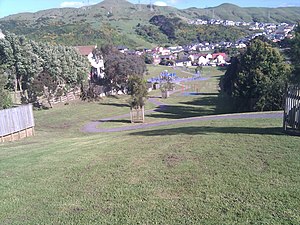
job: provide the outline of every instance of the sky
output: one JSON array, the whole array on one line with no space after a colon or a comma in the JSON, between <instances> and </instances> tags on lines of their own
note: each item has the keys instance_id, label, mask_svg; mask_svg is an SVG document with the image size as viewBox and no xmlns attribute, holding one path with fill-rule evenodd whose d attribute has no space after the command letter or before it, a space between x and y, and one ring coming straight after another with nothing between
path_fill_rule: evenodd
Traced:
<instances>
[{"instance_id":1,"label":"sky","mask_svg":"<svg viewBox=\"0 0 300 225\"><path fill-rule=\"evenodd\" d=\"M255 0L249 1L236 0L232 1L210 0L127 0L130 2L137 4L137 3L148 4L151 2L156 5L165 6L172 6L181 9L192 7L203 8L208 7L212 7L217 6L223 3L230 3L238 5L242 7L277 7L296 6L300 6L300 0ZM101 0L0 0L0 18L9 15L24 12L35 12L41 10L52 8L69 7L80 7L88 4L95 4L101 2Z\"/></svg>"}]
</instances>

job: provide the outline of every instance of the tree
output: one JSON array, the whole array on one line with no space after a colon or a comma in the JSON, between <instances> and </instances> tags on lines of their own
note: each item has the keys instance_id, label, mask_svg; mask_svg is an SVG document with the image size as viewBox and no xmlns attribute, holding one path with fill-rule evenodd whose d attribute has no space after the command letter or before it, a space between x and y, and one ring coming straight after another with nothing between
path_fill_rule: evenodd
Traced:
<instances>
[{"instance_id":1,"label":"tree","mask_svg":"<svg viewBox=\"0 0 300 225\"><path fill-rule=\"evenodd\" d=\"M127 91L130 96L131 94L130 104L131 108L140 108L144 106L145 105L145 101L148 94L146 84L143 78L139 76L134 75L129 77L128 82Z\"/></svg>"},{"instance_id":2,"label":"tree","mask_svg":"<svg viewBox=\"0 0 300 225\"><path fill-rule=\"evenodd\" d=\"M7 77L5 77L1 72L0 74L0 109L4 109L9 107L13 104L12 103L8 90L5 88L7 84Z\"/></svg>"},{"instance_id":3,"label":"tree","mask_svg":"<svg viewBox=\"0 0 300 225\"><path fill-rule=\"evenodd\" d=\"M59 82L46 71L42 71L34 81L32 85L31 86L32 88L31 93L36 93L32 96L43 96L47 101L50 107L52 108L52 105L51 100L55 97L61 96L63 92L63 87L59 85Z\"/></svg>"},{"instance_id":4,"label":"tree","mask_svg":"<svg viewBox=\"0 0 300 225\"><path fill-rule=\"evenodd\" d=\"M290 57L293 67L293 72L291 78L291 83L298 84L300 85L300 23L299 23L295 31L295 37L291 40L290 53Z\"/></svg>"},{"instance_id":5,"label":"tree","mask_svg":"<svg viewBox=\"0 0 300 225\"><path fill-rule=\"evenodd\" d=\"M283 57L278 50L260 40L256 39L251 42L244 53L239 56L232 59L231 64L228 68L221 82L222 89L232 97L238 105L239 110L263 111L268 110L277 110L282 108L283 98L286 84L290 71L290 67L285 62Z\"/></svg>"},{"instance_id":6,"label":"tree","mask_svg":"<svg viewBox=\"0 0 300 225\"><path fill-rule=\"evenodd\" d=\"M40 43L29 40L22 36L18 36L13 34L7 33L4 39L0 39L0 67L7 75L8 88L13 91L20 91L25 102L31 102L36 100L39 95L45 95L37 87L37 83L41 81L41 74L43 71L47 71L47 79L43 80L48 82L46 86L50 87L49 82L53 81L53 85L58 85L62 91L54 93L62 94L72 88L77 87L87 78L89 71L89 67L88 60L84 57L78 54L74 48L62 46L54 46L47 43Z\"/></svg>"},{"instance_id":7,"label":"tree","mask_svg":"<svg viewBox=\"0 0 300 225\"><path fill-rule=\"evenodd\" d=\"M105 74L104 79L100 82L106 86L105 90L106 89L110 91L118 92L120 91L125 92L127 86L128 78L131 76L140 76L142 77L146 70L146 65L143 57L138 56L134 55L129 55L119 52L114 46L107 45L95 50L94 54L98 54L103 56L104 60Z\"/></svg>"}]
</instances>

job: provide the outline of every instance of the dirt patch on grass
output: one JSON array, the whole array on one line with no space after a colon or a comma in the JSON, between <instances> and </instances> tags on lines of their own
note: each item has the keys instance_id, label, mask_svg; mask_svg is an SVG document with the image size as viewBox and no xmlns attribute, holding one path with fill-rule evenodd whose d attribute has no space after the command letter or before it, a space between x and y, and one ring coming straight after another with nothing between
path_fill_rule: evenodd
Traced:
<instances>
[{"instance_id":1,"label":"dirt patch on grass","mask_svg":"<svg viewBox=\"0 0 300 225\"><path fill-rule=\"evenodd\" d=\"M168 167L174 167L178 165L178 164L184 160L185 160L185 157L175 154L167 154L163 159L163 163Z\"/></svg>"}]
</instances>

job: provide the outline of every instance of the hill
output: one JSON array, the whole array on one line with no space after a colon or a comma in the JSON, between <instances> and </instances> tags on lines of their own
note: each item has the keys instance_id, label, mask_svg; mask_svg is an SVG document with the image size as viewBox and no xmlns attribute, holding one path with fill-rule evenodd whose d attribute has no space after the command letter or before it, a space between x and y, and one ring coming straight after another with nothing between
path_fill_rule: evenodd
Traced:
<instances>
[{"instance_id":1,"label":"hill","mask_svg":"<svg viewBox=\"0 0 300 225\"><path fill-rule=\"evenodd\" d=\"M189 42L197 41L199 35L201 36L211 28L188 27L186 21L190 19L209 18L227 19L236 21L281 22L295 23L298 19L300 11L300 7L280 8L242 8L238 6L230 4L223 4L216 7L203 9L193 8L182 10L172 7L165 7L153 6L153 9L148 5L133 4L125 0L105 0L97 4L78 8L59 8L39 11L35 13L22 13L8 16L4 18L0 19L0 29L18 34L23 34L35 40L72 45L83 45L109 43L120 45L126 45L130 47L150 47L157 44L180 43L184 41ZM170 19L176 18L178 22L174 26L174 31L178 38L170 39L159 27L154 25L149 22L153 16L162 15ZM237 34L236 38L246 33L240 29L231 28L230 33ZM222 33L224 29L220 28L216 28L210 33ZM188 37L184 39L181 37L188 28ZM144 32L138 27L145 26ZM152 33L152 37L148 33Z\"/></svg>"}]
</instances>

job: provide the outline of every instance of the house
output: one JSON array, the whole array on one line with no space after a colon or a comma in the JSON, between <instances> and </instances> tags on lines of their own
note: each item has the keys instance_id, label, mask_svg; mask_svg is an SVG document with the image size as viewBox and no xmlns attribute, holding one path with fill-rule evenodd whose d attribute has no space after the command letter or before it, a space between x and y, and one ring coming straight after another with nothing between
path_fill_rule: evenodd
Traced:
<instances>
[{"instance_id":1,"label":"house","mask_svg":"<svg viewBox=\"0 0 300 225\"><path fill-rule=\"evenodd\" d=\"M5 37L4 33L3 35L1 28L0 31L0 39L4 39Z\"/></svg>"},{"instance_id":2,"label":"house","mask_svg":"<svg viewBox=\"0 0 300 225\"><path fill-rule=\"evenodd\" d=\"M198 58L198 65L202 65L203 66L208 64L210 60L206 58L206 55L204 54L202 55Z\"/></svg>"},{"instance_id":3,"label":"house","mask_svg":"<svg viewBox=\"0 0 300 225\"><path fill-rule=\"evenodd\" d=\"M192 66L192 63L190 59L182 59L178 60L175 60L175 66L182 67L188 67Z\"/></svg>"},{"instance_id":4,"label":"house","mask_svg":"<svg viewBox=\"0 0 300 225\"><path fill-rule=\"evenodd\" d=\"M155 54L152 55L153 59L153 64L155 65L159 65L161 61L161 59L159 55Z\"/></svg>"},{"instance_id":5,"label":"house","mask_svg":"<svg viewBox=\"0 0 300 225\"><path fill-rule=\"evenodd\" d=\"M129 49L125 46L117 46L117 49L122 53L124 53L128 51Z\"/></svg>"},{"instance_id":6,"label":"house","mask_svg":"<svg viewBox=\"0 0 300 225\"><path fill-rule=\"evenodd\" d=\"M75 48L79 53L80 55L88 57L87 56L91 53L92 53L95 48L95 45L91 45L89 46L75 46Z\"/></svg>"},{"instance_id":7,"label":"house","mask_svg":"<svg viewBox=\"0 0 300 225\"><path fill-rule=\"evenodd\" d=\"M75 48L82 56L86 56L88 59L90 63L91 67L90 79L92 80L105 77L104 76L104 62L102 57L103 56L99 57L94 56L93 51L98 47L96 46L75 46Z\"/></svg>"},{"instance_id":8,"label":"house","mask_svg":"<svg viewBox=\"0 0 300 225\"><path fill-rule=\"evenodd\" d=\"M157 47L153 49L152 52L153 53L159 54L162 55L170 55L171 53L170 49L165 48L161 47Z\"/></svg>"},{"instance_id":9,"label":"house","mask_svg":"<svg viewBox=\"0 0 300 225\"><path fill-rule=\"evenodd\" d=\"M227 56L226 53L214 53L212 56L212 62L218 65L221 65L226 63Z\"/></svg>"},{"instance_id":10,"label":"house","mask_svg":"<svg viewBox=\"0 0 300 225\"><path fill-rule=\"evenodd\" d=\"M169 60L167 61L171 60L175 60L175 56L173 55L161 55L160 58L162 60Z\"/></svg>"}]
</instances>

